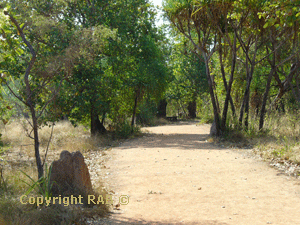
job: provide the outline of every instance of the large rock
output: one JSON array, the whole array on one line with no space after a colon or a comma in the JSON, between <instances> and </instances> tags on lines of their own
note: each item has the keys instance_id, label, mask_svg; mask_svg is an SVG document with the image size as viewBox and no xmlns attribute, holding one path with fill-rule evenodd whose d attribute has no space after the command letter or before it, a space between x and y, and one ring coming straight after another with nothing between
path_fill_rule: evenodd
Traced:
<instances>
[{"instance_id":1,"label":"large rock","mask_svg":"<svg viewBox=\"0 0 300 225\"><path fill-rule=\"evenodd\" d=\"M52 165L52 170L50 180L51 184L53 185L51 189L53 196L57 196L62 195L62 196L79 195L85 197L90 194L93 194L93 191L90 176L87 165L85 164L83 155L79 151L71 153L67 151L62 151L60 155L60 159L53 162Z\"/></svg>"}]
</instances>

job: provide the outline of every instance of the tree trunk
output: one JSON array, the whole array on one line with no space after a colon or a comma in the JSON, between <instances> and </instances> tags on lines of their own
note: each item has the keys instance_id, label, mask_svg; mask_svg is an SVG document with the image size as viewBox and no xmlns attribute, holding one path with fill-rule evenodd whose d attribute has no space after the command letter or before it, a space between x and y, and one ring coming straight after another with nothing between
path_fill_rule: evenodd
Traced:
<instances>
[{"instance_id":1,"label":"tree trunk","mask_svg":"<svg viewBox=\"0 0 300 225\"><path fill-rule=\"evenodd\" d=\"M221 131L219 114L219 110L217 104L213 87L213 82L211 78L209 67L209 60L206 54L207 53L203 53L203 57L205 62L207 78L208 80L209 91L211 99L212 105L213 105L214 117L214 122L212 126L212 127L215 126L214 133L211 133L211 135L215 136L219 136L221 135Z\"/></svg>"},{"instance_id":2,"label":"tree trunk","mask_svg":"<svg viewBox=\"0 0 300 225\"><path fill-rule=\"evenodd\" d=\"M135 120L136 114L137 105L139 96L139 91L136 91L136 93L134 105L132 118L131 125L132 129L135 124Z\"/></svg>"},{"instance_id":3,"label":"tree trunk","mask_svg":"<svg viewBox=\"0 0 300 225\"><path fill-rule=\"evenodd\" d=\"M94 136L98 134L102 134L106 132L106 130L103 124L103 123L100 122L99 117L94 105L93 100L90 101L91 107L91 136Z\"/></svg>"},{"instance_id":4,"label":"tree trunk","mask_svg":"<svg viewBox=\"0 0 300 225\"><path fill-rule=\"evenodd\" d=\"M34 134L34 146L36 162L38 173L38 179L42 178L44 175L43 165L42 164L39 151L39 145L38 124L38 120L36 114L35 106L33 100L33 96L31 86L29 82L29 75L32 68L36 60L36 54L34 50L30 44L27 41L25 37L23 37L24 42L27 43L28 46L32 55L31 61L30 62L25 72L24 80L26 87L26 95L27 99L25 103L29 108L31 113L32 121L32 126Z\"/></svg>"},{"instance_id":5,"label":"tree trunk","mask_svg":"<svg viewBox=\"0 0 300 225\"><path fill-rule=\"evenodd\" d=\"M250 88L252 80L254 69L254 61L253 64L251 66L251 68L249 72L248 61L246 57L246 61L247 77L247 83L245 91L244 96L243 102L240 111L240 113L239 122L241 126L242 124L244 112L245 114L245 120L244 122L246 130L248 128L249 114L249 108L250 92Z\"/></svg>"},{"instance_id":6,"label":"tree trunk","mask_svg":"<svg viewBox=\"0 0 300 225\"><path fill-rule=\"evenodd\" d=\"M39 150L39 142L38 127L38 123L35 112L34 106L30 102L30 109L32 118L34 137L34 145L35 153L36 163L38 171L38 178L40 179L44 174L43 166L41 160Z\"/></svg>"},{"instance_id":7,"label":"tree trunk","mask_svg":"<svg viewBox=\"0 0 300 225\"><path fill-rule=\"evenodd\" d=\"M265 109L267 101L268 94L271 86L271 83L275 68L273 66L272 68L269 75L268 74L268 78L265 92L263 98L263 100L261 108L260 117L259 126L259 130L263 129L265 113Z\"/></svg>"},{"instance_id":8,"label":"tree trunk","mask_svg":"<svg viewBox=\"0 0 300 225\"><path fill-rule=\"evenodd\" d=\"M263 98L263 100L261 108L260 117L259 126L259 130L263 129L265 113L265 109L267 101L267 98L270 90L272 78L274 74L275 72L276 74L276 53L275 48L276 50L276 45L275 41L271 36L272 44L273 55L272 62L270 59L269 62L271 65L271 70L268 76L266 88ZM267 52L269 52L267 46L266 48Z\"/></svg>"},{"instance_id":9,"label":"tree trunk","mask_svg":"<svg viewBox=\"0 0 300 225\"><path fill-rule=\"evenodd\" d=\"M163 100L160 100L157 111L157 117L162 118L166 118L167 104L167 103L166 99L161 99Z\"/></svg>"},{"instance_id":10,"label":"tree trunk","mask_svg":"<svg viewBox=\"0 0 300 225\"><path fill-rule=\"evenodd\" d=\"M249 90L248 88L245 104L245 119L244 124L246 129L248 129L249 121L249 109L250 93L250 87L249 85ZM251 84L252 78L252 76L249 83Z\"/></svg>"},{"instance_id":11,"label":"tree trunk","mask_svg":"<svg viewBox=\"0 0 300 225\"><path fill-rule=\"evenodd\" d=\"M192 119L196 118L196 100L192 100L194 101L189 102L188 109L189 118L194 118Z\"/></svg>"},{"instance_id":12,"label":"tree trunk","mask_svg":"<svg viewBox=\"0 0 300 225\"><path fill-rule=\"evenodd\" d=\"M229 83L228 87L227 85L227 80L226 82L225 72L223 64L222 56L222 52L220 49L220 58L221 70L224 84L226 92L226 96L224 106L222 117L221 126L224 129L226 125L227 116L228 110L228 102L230 101L232 111L234 118L236 115L235 109L231 95L231 89L232 87L234 74L236 62L236 36L235 34L233 46L233 50L232 55L233 53L232 60L231 71Z\"/></svg>"}]
</instances>

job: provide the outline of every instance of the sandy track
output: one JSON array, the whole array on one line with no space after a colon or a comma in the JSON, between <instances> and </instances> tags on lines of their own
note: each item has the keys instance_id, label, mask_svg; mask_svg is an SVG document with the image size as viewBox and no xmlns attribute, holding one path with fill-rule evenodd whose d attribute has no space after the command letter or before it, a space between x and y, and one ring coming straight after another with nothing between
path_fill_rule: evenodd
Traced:
<instances>
[{"instance_id":1,"label":"sandy track","mask_svg":"<svg viewBox=\"0 0 300 225\"><path fill-rule=\"evenodd\" d=\"M221 149L205 141L209 132L209 125L198 126L194 123L183 123L174 125L146 128L150 133L144 137L127 141L107 152L111 159L106 162L105 179L110 189L115 191L115 203L120 195L129 195L129 205L120 205L120 210L114 210L112 216L98 224L188 224L219 225L228 224L237 225L250 224L248 225L271 224L293 225L300 224L300 181L294 178L279 174L275 169L271 168L264 162L248 157L247 150L237 150Z\"/></svg>"}]
</instances>

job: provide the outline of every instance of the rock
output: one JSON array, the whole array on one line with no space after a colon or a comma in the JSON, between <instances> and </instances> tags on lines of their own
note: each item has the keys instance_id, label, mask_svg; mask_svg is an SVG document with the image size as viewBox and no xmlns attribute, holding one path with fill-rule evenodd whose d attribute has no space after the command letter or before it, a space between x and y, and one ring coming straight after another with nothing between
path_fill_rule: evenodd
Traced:
<instances>
[{"instance_id":1,"label":"rock","mask_svg":"<svg viewBox=\"0 0 300 225\"><path fill-rule=\"evenodd\" d=\"M60 155L60 159L53 162L52 165L52 170L50 180L51 184L53 185L51 189L53 196L68 196L72 195L76 196L80 195L84 197L84 200L90 193L90 195L94 194L93 191L90 176L87 165L85 164L83 155L79 151L71 153L67 151L62 151Z\"/></svg>"},{"instance_id":2,"label":"rock","mask_svg":"<svg viewBox=\"0 0 300 225\"><path fill-rule=\"evenodd\" d=\"M93 191L91 181L90 176L87 165L85 164L83 155L78 151L72 154L73 158L72 156L73 161L74 177L73 184L80 193L86 193L84 192L90 193Z\"/></svg>"}]
</instances>

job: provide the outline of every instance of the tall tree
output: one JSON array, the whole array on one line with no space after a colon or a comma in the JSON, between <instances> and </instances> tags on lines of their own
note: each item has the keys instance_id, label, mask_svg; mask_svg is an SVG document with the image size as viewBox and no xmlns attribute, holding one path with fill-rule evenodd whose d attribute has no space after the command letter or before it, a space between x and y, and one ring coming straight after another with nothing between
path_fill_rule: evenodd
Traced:
<instances>
[{"instance_id":1,"label":"tall tree","mask_svg":"<svg viewBox=\"0 0 300 225\"><path fill-rule=\"evenodd\" d=\"M2 43L6 48L4 60L0 62L2 70L7 77L12 77L13 80L20 80L20 84L19 91L14 91L9 80L1 77L2 80L17 99L27 107L31 116L31 121L28 121L32 128L32 131L28 133L34 141L34 149L39 178L43 176L43 167L44 163L41 162L39 147L39 129L43 122L43 116L48 105L54 100L58 93L64 80L72 74L73 68L75 63L80 56L85 54L88 45L90 49L94 46L87 40L83 39L84 34L89 34L94 38L99 37L102 30L101 28L88 30L81 29L75 30L69 28L64 14L67 10L67 5L68 1L20 1L16 0L12 1L7 0L1 3L0 7L1 11L6 17L6 21L1 23L1 33Z\"/></svg>"},{"instance_id":2,"label":"tall tree","mask_svg":"<svg viewBox=\"0 0 300 225\"><path fill-rule=\"evenodd\" d=\"M221 135L220 110L217 97L214 88L214 83L213 78L211 75L211 70L210 65L213 54L216 52L218 47L217 30L210 19L211 13L217 17L221 16L228 6L218 2L195 1L187 0L182 1L170 0L166 0L164 3L164 9L168 18L172 23L186 38L190 40L197 50L197 54L199 58L203 58L205 65L209 91L214 112L214 134L217 136Z\"/></svg>"}]
</instances>

